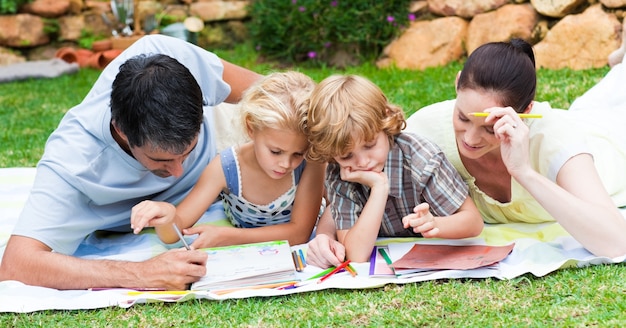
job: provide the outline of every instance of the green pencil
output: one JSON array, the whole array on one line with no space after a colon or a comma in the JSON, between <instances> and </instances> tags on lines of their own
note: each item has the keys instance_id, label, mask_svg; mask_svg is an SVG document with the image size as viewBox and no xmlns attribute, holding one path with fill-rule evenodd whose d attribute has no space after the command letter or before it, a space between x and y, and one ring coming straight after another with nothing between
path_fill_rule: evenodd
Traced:
<instances>
[{"instance_id":1,"label":"green pencil","mask_svg":"<svg viewBox=\"0 0 626 328\"><path fill-rule=\"evenodd\" d=\"M394 268L392 265L393 262L392 261L388 255L384 248L377 247L377 248L379 252L382 256L390 269L392 270L395 275L396 273Z\"/></svg>"},{"instance_id":2,"label":"green pencil","mask_svg":"<svg viewBox=\"0 0 626 328\"><path fill-rule=\"evenodd\" d=\"M319 278L329 273L335 269L335 267L333 266L305 280L310 280L314 279Z\"/></svg>"}]
</instances>

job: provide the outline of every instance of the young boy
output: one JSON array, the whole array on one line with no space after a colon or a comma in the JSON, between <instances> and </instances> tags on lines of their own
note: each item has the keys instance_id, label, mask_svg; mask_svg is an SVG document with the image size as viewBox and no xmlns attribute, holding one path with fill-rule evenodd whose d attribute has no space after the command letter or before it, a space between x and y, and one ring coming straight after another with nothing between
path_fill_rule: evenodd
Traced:
<instances>
[{"instance_id":1,"label":"young boy","mask_svg":"<svg viewBox=\"0 0 626 328\"><path fill-rule=\"evenodd\" d=\"M344 76L334 75L323 80L313 91L306 124L311 145L306 157L313 161L328 161L326 185L331 211L337 230L337 239L346 247L346 258L356 262L367 262L377 237L393 237L462 238L477 236L483 229L483 220L468 194L467 186L439 148L431 142L421 137L400 131L406 126L403 110L389 103L381 90L370 81L362 77L351 75Z\"/></svg>"}]
</instances>

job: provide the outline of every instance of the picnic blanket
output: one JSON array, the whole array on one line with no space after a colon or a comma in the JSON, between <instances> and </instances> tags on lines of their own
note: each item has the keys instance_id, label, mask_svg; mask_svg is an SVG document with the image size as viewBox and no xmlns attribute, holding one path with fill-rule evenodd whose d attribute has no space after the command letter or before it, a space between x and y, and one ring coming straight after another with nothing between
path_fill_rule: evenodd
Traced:
<instances>
[{"instance_id":1,"label":"picnic blanket","mask_svg":"<svg viewBox=\"0 0 626 328\"><path fill-rule=\"evenodd\" d=\"M72 310L111 307L129 307L135 304L155 301L170 302L181 302L193 299L219 300L252 297L267 297L335 288L342 289L360 289L381 287L387 284L404 284L439 279L482 278L511 279L528 273L540 277L562 268L624 262L625 257L611 259L592 255L555 223L539 224L509 224L487 225L479 237L461 240L401 239L378 239L378 245L397 242L439 243L457 245L479 244L500 246L515 243L513 250L505 260L501 261L497 269L483 268L468 270L447 270L430 272L408 278L369 278L369 263L353 263L358 274L355 278L348 274L338 274L320 283L310 284L292 289L263 288L259 289L246 289L224 294L201 291L172 292L168 294L158 293L135 293L119 289L98 291L80 290L60 290L26 285L16 281L0 281L0 312L29 312L45 310ZM97 233L87 237L74 255L82 258L99 259L112 259L136 261L145 260L180 244L166 245L160 242L154 231L150 229L138 235ZM26 200L35 175L35 168L0 168L0 260L13 227ZM223 215L223 207L217 202L204 215L199 224L228 224ZM309 265L303 271L298 273L299 278L304 280L323 270ZM306 245L295 245L293 249L302 249L306 255Z\"/></svg>"},{"instance_id":2,"label":"picnic blanket","mask_svg":"<svg viewBox=\"0 0 626 328\"><path fill-rule=\"evenodd\" d=\"M30 61L4 66L0 66L0 83L26 79L31 78L50 78L57 77L64 74L71 74L76 73L79 69L79 65L76 63L68 63L58 58L54 58L49 60Z\"/></svg>"}]
</instances>

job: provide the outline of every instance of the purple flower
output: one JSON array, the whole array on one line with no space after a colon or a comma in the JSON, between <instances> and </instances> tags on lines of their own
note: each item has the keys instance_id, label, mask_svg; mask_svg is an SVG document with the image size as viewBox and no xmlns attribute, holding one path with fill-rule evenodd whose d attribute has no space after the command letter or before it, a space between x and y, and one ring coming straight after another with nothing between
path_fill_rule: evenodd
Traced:
<instances>
[{"instance_id":1,"label":"purple flower","mask_svg":"<svg viewBox=\"0 0 626 328\"><path fill-rule=\"evenodd\" d=\"M392 22L396 19L392 16L387 16L386 20L389 22Z\"/></svg>"},{"instance_id":2,"label":"purple flower","mask_svg":"<svg viewBox=\"0 0 626 328\"><path fill-rule=\"evenodd\" d=\"M331 4L329 4L333 7L336 7L338 5L338 1L334 0L336 1L331 1Z\"/></svg>"},{"instance_id":3,"label":"purple flower","mask_svg":"<svg viewBox=\"0 0 626 328\"><path fill-rule=\"evenodd\" d=\"M327 48L328 48L333 44L330 42L326 42L325 44L324 42L324 47Z\"/></svg>"},{"instance_id":4,"label":"purple flower","mask_svg":"<svg viewBox=\"0 0 626 328\"><path fill-rule=\"evenodd\" d=\"M416 18L415 14L411 13L409 14L408 15L408 20L410 21L414 21Z\"/></svg>"},{"instance_id":5,"label":"purple flower","mask_svg":"<svg viewBox=\"0 0 626 328\"><path fill-rule=\"evenodd\" d=\"M317 54L315 51L311 51L307 53L308 57L308 58L312 59L316 58Z\"/></svg>"},{"instance_id":6,"label":"purple flower","mask_svg":"<svg viewBox=\"0 0 626 328\"><path fill-rule=\"evenodd\" d=\"M260 46L262 45L258 45L254 48L258 51L260 51L262 47Z\"/></svg>"},{"instance_id":7,"label":"purple flower","mask_svg":"<svg viewBox=\"0 0 626 328\"><path fill-rule=\"evenodd\" d=\"M306 11L306 7L302 6L301 6L297 9L301 12L305 12Z\"/></svg>"},{"instance_id":8,"label":"purple flower","mask_svg":"<svg viewBox=\"0 0 626 328\"><path fill-rule=\"evenodd\" d=\"M292 4L296 4L297 2L297 0L292 0Z\"/></svg>"}]
</instances>

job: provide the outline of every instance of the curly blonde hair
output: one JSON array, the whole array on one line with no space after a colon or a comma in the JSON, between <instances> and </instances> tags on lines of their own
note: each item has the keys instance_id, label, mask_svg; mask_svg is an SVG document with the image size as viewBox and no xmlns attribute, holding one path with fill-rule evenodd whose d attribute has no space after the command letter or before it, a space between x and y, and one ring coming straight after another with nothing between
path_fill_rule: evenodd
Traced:
<instances>
[{"instance_id":1,"label":"curly blonde hair","mask_svg":"<svg viewBox=\"0 0 626 328\"><path fill-rule=\"evenodd\" d=\"M363 77L355 75L334 75L325 79L316 86L311 95L309 109L305 123L306 131L309 137L310 147L306 155L307 160L314 161L333 161L333 158L348 153L358 141L372 141L379 132L383 131L388 137L391 146L394 137L400 133L406 126L406 122L403 110L399 107L389 103L387 98L379 87L369 80Z\"/></svg>"},{"instance_id":2,"label":"curly blonde hair","mask_svg":"<svg viewBox=\"0 0 626 328\"><path fill-rule=\"evenodd\" d=\"M243 125L247 132L268 129L287 130L304 133L303 122L306 118L309 102L309 97L315 86L315 82L305 74L294 71L271 73L260 80L245 91L241 101L241 114Z\"/></svg>"}]
</instances>

